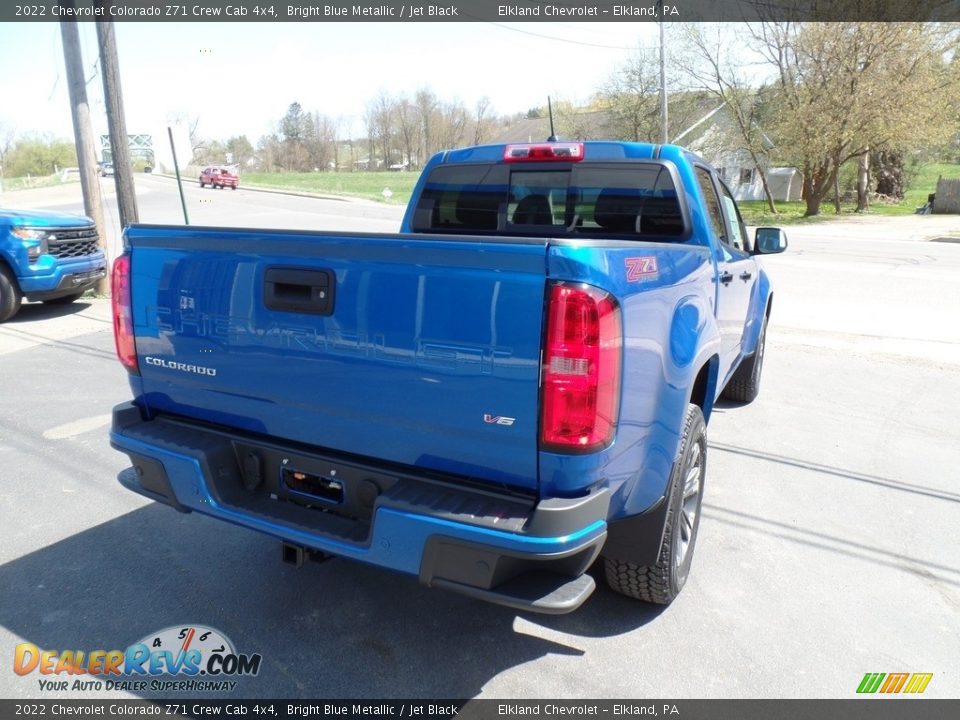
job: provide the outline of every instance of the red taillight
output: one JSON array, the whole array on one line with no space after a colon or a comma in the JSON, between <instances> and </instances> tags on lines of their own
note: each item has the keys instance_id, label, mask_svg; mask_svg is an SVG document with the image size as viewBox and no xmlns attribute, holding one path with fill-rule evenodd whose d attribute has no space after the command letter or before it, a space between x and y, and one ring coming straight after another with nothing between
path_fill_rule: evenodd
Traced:
<instances>
[{"instance_id":1,"label":"red taillight","mask_svg":"<svg viewBox=\"0 0 960 720\"><path fill-rule=\"evenodd\" d=\"M588 452L604 448L612 442L618 417L621 369L622 330L619 306L611 295L594 287L561 283L550 286L547 311L547 333L545 337L541 429L541 444L544 449L565 452Z\"/></svg>"},{"instance_id":2,"label":"red taillight","mask_svg":"<svg viewBox=\"0 0 960 720\"><path fill-rule=\"evenodd\" d=\"M130 254L123 254L116 258L112 269L111 296L115 344L118 357L126 369L134 374L139 372L134 335L130 281Z\"/></svg>"},{"instance_id":3,"label":"red taillight","mask_svg":"<svg viewBox=\"0 0 960 720\"><path fill-rule=\"evenodd\" d=\"M584 156L584 143L548 143L546 144L513 144L506 146L503 158L505 162L575 161L581 161Z\"/></svg>"}]
</instances>

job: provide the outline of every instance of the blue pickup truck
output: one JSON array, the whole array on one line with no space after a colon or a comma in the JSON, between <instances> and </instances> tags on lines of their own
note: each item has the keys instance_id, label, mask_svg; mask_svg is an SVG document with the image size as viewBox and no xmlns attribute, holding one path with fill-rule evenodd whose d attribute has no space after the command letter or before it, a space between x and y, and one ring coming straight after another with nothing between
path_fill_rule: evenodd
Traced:
<instances>
[{"instance_id":1,"label":"blue pickup truck","mask_svg":"<svg viewBox=\"0 0 960 720\"><path fill-rule=\"evenodd\" d=\"M106 259L98 244L98 236L94 223L87 217L49 211L31 211L0 208L0 323L7 321L17 313L23 299L65 304L72 302L106 276Z\"/></svg>"},{"instance_id":2,"label":"blue pickup truck","mask_svg":"<svg viewBox=\"0 0 960 720\"><path fill-rule=\"evenodd\" d=\"M440 153L425 166L397 235L142 225L129 227L112 278L117 352L128 372L134 400L115 407L110 442L133 462L118 478L127 488L184 512L195 511L280 538L285 561L333 555L417 576L422 583L511 607L547 613L570 612L594 591L594 563L614 590L642 601L667 605L678 595L688 576L699 522L707 455L706 425L718 396L749 403L758 394L772 291L756 255L782 252L787 242L780 230L765 227L749 238L731 193L706 162L677 146L614 142L550 143L474 147Z\"/></svg>"}]
</instances>

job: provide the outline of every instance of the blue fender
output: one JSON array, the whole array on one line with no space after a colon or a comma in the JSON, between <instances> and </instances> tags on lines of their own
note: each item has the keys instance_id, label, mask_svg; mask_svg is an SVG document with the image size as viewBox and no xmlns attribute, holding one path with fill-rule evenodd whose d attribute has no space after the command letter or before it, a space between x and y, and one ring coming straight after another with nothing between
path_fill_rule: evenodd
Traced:
<instances>
[{"instance_id":1,"label":"blue fender","mask_svg":"<svg viewBox=\"0 0 960 720\"><path fill-rule=\"evenodd\" d=\"M742 352L744 357L752 355L756 350L760 332L771 305L773 295L770 284L769 277L762 267L758 267L758 281L755 286L755 290L752 296L748 314L748 321L746 326L742 343Z\"/></svg>"}]
</instances>

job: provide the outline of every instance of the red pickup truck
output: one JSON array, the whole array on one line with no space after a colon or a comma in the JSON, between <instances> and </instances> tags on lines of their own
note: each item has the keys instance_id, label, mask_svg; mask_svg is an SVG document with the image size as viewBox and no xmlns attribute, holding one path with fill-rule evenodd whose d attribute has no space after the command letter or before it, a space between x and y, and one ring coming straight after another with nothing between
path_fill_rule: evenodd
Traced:
<instances>
[{"instance_id":1,"label":"red pickup truck","mask_svg":"<svg viewBox=\"0 0 960 720\"><path fill-rule=\"evenodd\" d=\"M215 166L205 167L199 178L199 183L201 188L210 185L214 188L230 187L236 191L239 183L239 177L227 168Z\"/></svg>"}]
</instances>

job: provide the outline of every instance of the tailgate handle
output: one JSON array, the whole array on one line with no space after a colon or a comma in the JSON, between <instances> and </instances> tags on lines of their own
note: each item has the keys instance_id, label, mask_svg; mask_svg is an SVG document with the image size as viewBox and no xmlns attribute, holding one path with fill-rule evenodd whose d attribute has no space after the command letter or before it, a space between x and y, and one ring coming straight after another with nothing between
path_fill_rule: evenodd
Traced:
<instances>
[{"instance_id":1,"label":"tailgate handle","mask_svg":"<svg viewBox=\"0 0 960 720\"><path fill-rule=\"evenodd\" d=\"M332 315L334 305L334 277L333 271L296 268L267 268L264 278L263 299L265 306L269 309L285 312L294 312L323 315Z\"/></svg>"}]
</instances>

